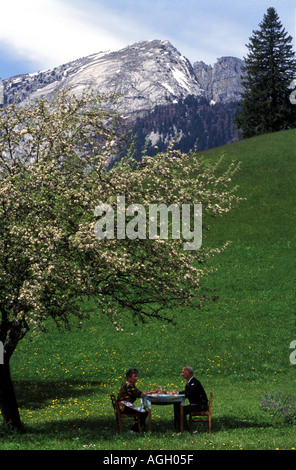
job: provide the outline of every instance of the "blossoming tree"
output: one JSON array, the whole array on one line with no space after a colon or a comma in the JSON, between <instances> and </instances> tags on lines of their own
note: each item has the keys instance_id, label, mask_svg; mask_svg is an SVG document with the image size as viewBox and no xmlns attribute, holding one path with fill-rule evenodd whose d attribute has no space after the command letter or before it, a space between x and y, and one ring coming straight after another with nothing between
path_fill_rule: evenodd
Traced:
<instances>
[{"instance_id":1,"label":"blossoming tree","mask_svg":"<svg viewBox=\"0 0 296 470\"><path fill-rule=\"evenodd\" d=\"M95 209L100 204L115 204L118 196L124 196L126 204L140 204L146 207L150 204L202 204L203 213L219 214L228 211L237 197L228 189L235 166L217 174L219 168L206 166L192 154L185 155L171 149L152 158L144 154L139 164L130 155L109 166L120 145L121 136L118 115L114 112L116 97L86 92L80 97L73 96L67 91L62 91L51 100L42 99L21 107L16 104L1 109L0 122L0 340L3 347L4 362L0 366L0 406L4 421L20 429L21 422L10 374L10 359L19 342L30 331L45 330L49 317L59 324L67 326L74 315L81 321L84 315L83 302L90 297L96 300L99 311L108 316L116 328L121 328L120 322L123 315L129 314L142 321L151 318L173 320L169 313L172 306L188 303L198 294L201 278L207 274L206 260L212 254L201 249L184 251L182 239L154 237L118 238L115 233L113 238L97 238L94 229L96 224Z\"/></svg>"}]
</instances>

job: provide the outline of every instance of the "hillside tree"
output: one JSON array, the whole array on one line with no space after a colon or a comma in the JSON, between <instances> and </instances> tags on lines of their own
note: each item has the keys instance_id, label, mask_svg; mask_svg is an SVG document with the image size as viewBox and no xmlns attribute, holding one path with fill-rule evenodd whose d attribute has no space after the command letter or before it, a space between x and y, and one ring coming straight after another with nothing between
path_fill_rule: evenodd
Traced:
<instances>
[{"instance_id":1,"label":"hillside tree","mask_svg":"<svg viewBox=\"0 0 296 470\"><path fill-rule=\"evenodd\" d=\"M249 52L245 59L245 64L242 70L242 84L244 88L235 121L237 127L242 130L242 138L248 138L254 136L296 127L296 108L289 99L291 92L289 88L291 82L296 76L296 62L292 44L292 38L283 27L275 9L270 7L259 25L260 29L254 31L247 45Z\"/></svg>"},{"instance_id":2,"label":"hillside tree","mask_svg":"<svg viewBox=\"0 0 296 470\"><path fill-rule=\"evenodd\" d=\"M10 371L10 360L19 343L28 333L33 338L36 331L46 333L49 320L68 328L76 317L79 324L85 315L84 302L91 298L95 300L98 312L107 316L117 330L126 314L142 322L148 319L174 321L170 314L172 307L191 303L194 296L201 302L205 296L200 290L202 278L210 272L206 265L209 257L219 252L223 247L211 250L184 250L182 238L133 238L123 237L98 238L95 232L96 223L103 220L95 213L99 205L108 204L115 209L118 196L125 197L126 206L141 204L147 208L151 204L202 204L203 214L218 215L228 211L238 199L233 190L228 190L235 167L233 163L224 171L217 165L212 167L190 154L183 154L171 148L153 157L145 154L139 163L128 151L127 157L110 166L121 146L121 133L120 120L116 113L116 97L103 95L88 91L78 98L67 91L61 91L51 100L41 99L23 106L13 104L2 109L0 117L0 340L4 350L4 363L0 365L0 408L4 422L18 429L22 427Z\"/></svg>"}]
</instances>

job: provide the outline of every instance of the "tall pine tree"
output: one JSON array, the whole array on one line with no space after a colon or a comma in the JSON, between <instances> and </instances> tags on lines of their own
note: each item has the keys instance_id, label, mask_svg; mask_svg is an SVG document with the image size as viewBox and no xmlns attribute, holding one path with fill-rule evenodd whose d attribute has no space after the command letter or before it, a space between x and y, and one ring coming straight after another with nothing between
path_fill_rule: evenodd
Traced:
<instances>
[{"instance_id":1,"label":"tall pine tree","mask_svg":"<svg viewBox=\"0 0 296 470\"><path fill-rule=\"evenodd\" d=\"M296 127L296 106L291 103L289 99L290 92L289 87L292 80L296 78L296 65L295 54L292 49L292 38L284 29L274 8L270 7L259 25L259 30L253 31L253 35L249 38L250 42L247 46L249 50L243 70L242 82L244 89L235 122L238 128L242 130L242 137L246 138L258 135Z\"/></svg>"}]
</instances>

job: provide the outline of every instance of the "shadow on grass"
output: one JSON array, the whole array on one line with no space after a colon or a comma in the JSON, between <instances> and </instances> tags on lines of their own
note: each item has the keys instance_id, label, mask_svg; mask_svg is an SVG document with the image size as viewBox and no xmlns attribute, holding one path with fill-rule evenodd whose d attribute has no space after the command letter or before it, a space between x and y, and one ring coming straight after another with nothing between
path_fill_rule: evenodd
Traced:
<instances>
[{"instance_id":1,"label":"shadow on grass","mask_svg":"<svg viewBox=\"0 0 296 470\"><path fill-rule=\"evenodd\" d=\"M95 441L109 441L119 436L114 417L111 413L110 416L96 418L90 417L83 419L48 420L47 422L39 423L35 425L26 425L24 432L30 435L36 434L50 437L59 436L59 441L67 440L70 438L74 439L78 437L83 439L86 443L91 443ZM272 424L264 422L258 422L251 420L234 417L223 416L212 420L212 433L235 430L244 429L268 428L273 427ZM152 428L149 433L151 437L161 435L175 434L174 428L172 420L160 420L151 424ZM208 433L208 423L193 423L193 432L203 433L210 436ZM127 438L131 423L124 422L121 438ZM189 435L188 429L183 435L185 437ZM146 422L146 434L148 429Z\"/></svg>"},{"instance_id":2,"label":"shadow on grass","mask_svg":"<svg viewBox=\"0 0 296 470\"><path fill-rule=\"evenodd\" d=\"M257 428L265 428L272 427L271 423L253 420L254 419L236 417L230 416L223 416L212 419L212 432L238 429ZM200 423L196 423L196 426L202 424ZM208 425L204 423L206 426Z\"/></svg>"},{"instance_id":3,"label":"shadow on grass","mask_svg":"<svg viewBox=\"0 0 296 470\"><path fill-rule=\"evenodd\" d=\"M52 420L34 425L26 425L25 429L25 433L44 435L48 436L51 435L58 435L61 441L63 438L68 439L71 433L74 439L77 436L83 436L92 440L95 438L98 439L106 438L107 439L112 438L117 431L116 430L115 420L108 417L104 418L88 418L82 419L77 418L62 420Z\"/></svg>"},{"instance_id":4,"label":"shadow on grass","mask_svg":"<svg viewBox=\"0 0 296 470\"><path fill-rule=\"evenodd\" d=\"M97 395L104 392L99 387L104 383L100 381L68 381L66 380L62 382L60 381L14 381L14 387L19 407L25 407L28 409L37 409L42 407L44 403L49 400L74 397Z\"/></svg>"},{"instance_id":5,"label":"shadow on grass","mask_svg":"<svg viewBox=\"0 0 296 470\"><path fill-rule=\"evenodd\" d=\"M101 381L66 381L15 381L14 384L18 402L20 408L24 407L28 410L37 410L43 407L46 402L56 399L65 399L69 398L88 397L106 394ZM68 418L56 420L50 417L45 421L34 424L27 424L24 432L32 435L37 434L56 436L57 432L62 439L67 439L79 435L83 435L89 443L95 439L104 440L109 440L113 438L117 435L117 431L113 409L110 401L110 409L105 416L90 416L86 418ZM237 429L258 428L265 428L272 427L272 424L262 420L258 420L246 417L239 417L225 415L212 418L212 433L223 431L229 431ZM156 419L152 421L152 426L151 435L161 433L174 433L173 417L170 419ZM208 423L193 423L193 431L197 431L201 433L208 433ZM125 424L123 436L129 428L129 424ZM100 409L95 411L100 413Z\"/></svg>"}]
</instances>

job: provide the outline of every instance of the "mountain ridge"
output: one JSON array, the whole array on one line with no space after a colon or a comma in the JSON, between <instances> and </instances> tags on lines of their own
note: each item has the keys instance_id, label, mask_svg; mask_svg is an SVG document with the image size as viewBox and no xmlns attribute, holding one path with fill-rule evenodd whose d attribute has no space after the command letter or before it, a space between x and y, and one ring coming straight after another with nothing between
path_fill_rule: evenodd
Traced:
<instances>
[{"instance_id":1,"label":"mountain ridge","mask_svg":"<svg viewBox=\"0 0 296 470\"><path fill-rule=\"evenodd\" d=\"M104 92L116 91L129 95L131 87L135 87L138 93L142 93L142 100L149 82L161 89L162 96L155 90L157 101L150 99L152 105L159 104L165 104L165 100L169 98L175 99L184 98L189 94L196 96L202 96L215 102L224 101L223 89L220 85L220 100L215 83L225 81L231 78L230 85L235 86L235 90L240 89L239 77L243 63L241 59L230 57L218 58L216 63L212 66L201 62L194 62L193 64L174 47L168 40L152 40L150 41L140 41L119 50L101 52L90 55L44 71L19 75L3 80L4 103L9 103L17 99L22 101L29 96L32 98L49 95L58 88L70 86L79 93L82 88L92 83L97 87L101 87ZM229 94L230 86L228 86L227 102L234 99ZM133 106L137 109L142 109L142 106Z\"/></svg>"},{"instance_id":2,"label":"mountain ridge","mask_svg":"<svg viewBox=\"0 0 296 470\"><path fill-rule=\"evenodd\" d=\"M136 121L143 121L143 129L146 116L151 115L157 108L169 106L175 110L179 105L187 112L183 105L188 97L193 97L195 101L193 108L198 109L198 103L206 99L209 106L214 106L218 103L225 106L228 123L230 108L232 113L233 103L239 100L241 89L240 76L243 63L240 59L232 57L221 57L213 66L207 65L203 62L191 62L174 47L169 41L156 39L148 41L140 41L119 50L96 53L47 70L30 74L19 75L3 80L2 85L4 106L16 101L21 104L42 97L49 98L61 88L70 88L72 93L79 95L86 87L91 87L104 93L116 92L121 94L119 112L128 118L132 127ZM152 131L164 142L174 134L178 133L183 135L187 131L177 123L168 122L169 129L165 129L163 135L157 130ZM203 126L189 131L197 134L195 141L205 130ZM215 121L213 109L208 108L210 119ZM212 144L208 139L204 139L209 149ZM229 134L225 142L218 140L221 144L229 142ZM156 141L155 137L150 139L152 145ZM208 123L206 128L212 125ZM206 117L203 122L207 121Z\"/></svg>"}]
</instances>

